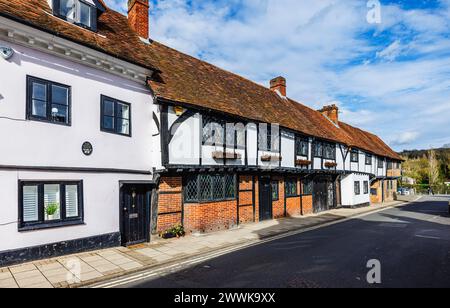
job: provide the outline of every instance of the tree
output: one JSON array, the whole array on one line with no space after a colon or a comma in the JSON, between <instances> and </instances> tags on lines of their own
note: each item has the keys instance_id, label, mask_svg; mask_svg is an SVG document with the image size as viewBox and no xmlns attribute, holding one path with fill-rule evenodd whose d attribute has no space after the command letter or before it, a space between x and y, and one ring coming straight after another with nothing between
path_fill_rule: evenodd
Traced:
<instances>
[{"instance_id":1,"label":"tree","mask_svg":"<svg viewBox=\"0 0 450 308\"><path fill-rule=\"evenodd\" d=\"M440 170L439 162L436 157L436 151L434 150L430 150L429 153L428 157L429 165L429 184L431 185L435 185L439 184Z\"/></svg>"}]
</instances>

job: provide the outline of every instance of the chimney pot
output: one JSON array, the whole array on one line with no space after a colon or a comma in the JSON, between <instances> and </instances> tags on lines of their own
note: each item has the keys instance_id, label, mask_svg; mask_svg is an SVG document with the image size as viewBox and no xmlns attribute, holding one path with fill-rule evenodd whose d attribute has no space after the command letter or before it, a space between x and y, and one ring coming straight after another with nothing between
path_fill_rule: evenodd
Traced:
<instances>
[{"instance_id":1,"label":"chimney pot","mask_svg":"<svg viewBox=\"0 0 450 308\"><path fill-rule=\"evenodd\" d=\"M275 78L270 81L270 89L275 92L277 92L284 97L288 96L287 95L287 87L286 80L285 78L280 76L280 77Z\"/></svg>"},{"instance_id":2,"label":"chimney pot","mask_svg":"<svg viewBox=\"0 0 450 308\"><path fill-rule=\"evenodd\" d=\"M332 105L324 106L319 112L321 113L334 123L337 125L339 124L339 108L334 104Z\"/></svg>"},{"instance_id":3,"label":"chimney pot","mask_svg":"<svg viewBox=\"0 0 450 308\"><path fill-rule=\"evenodd\" d=\"M131 28L137 33L139 37L146 39L150 38L149 37L149 0L128 0L128 22Z\"/></svg>"}]
</instances>

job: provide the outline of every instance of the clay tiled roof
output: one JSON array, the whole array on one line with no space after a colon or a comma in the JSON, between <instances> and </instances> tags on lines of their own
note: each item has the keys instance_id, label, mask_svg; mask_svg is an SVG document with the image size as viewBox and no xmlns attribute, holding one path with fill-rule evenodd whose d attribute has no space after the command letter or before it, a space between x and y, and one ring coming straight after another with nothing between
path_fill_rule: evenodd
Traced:
<instances>
[{"instance_id":1,"label":"clay tiled roof","mask_svg":"<svg viewBox=\"0 0 450 308\"><path fill-rule=\"evenodd\" d=\"M395 159L401 159L398 154L388 147L379 137L341 122L337 127L319 112L290 99L283 98L271 90L244 78L182 53L158 43L154 42L151 47L156 55L164 56L158 60L157 65L161 72L160 79L151 81L149 83L156 96L186 105L218 111L256 121L271 123L278 123L283 127L323 139L338 142L383 156Z\"/></svg>"},{"instance_id":2,"label":"clay tiled roof","mask_svg":"<svg viewBox=\"0 0 450 308\"><path fill-rule=\"evenodd\" d=\"M0 16L7 17L69 40L89 47L128 62L150 69L155 69L151 53L141 41L134 31L128 26L127 17L108 8L100 17L98 21L98 33L90 31L69 23L52 15L52 11L48 4L47 0L0 0Z\"/></svg>"},{"instance_id":3,"label":"clay tiled roof","mask_svg":"<svg viewBox=\"0 0 450 308\"><path fill-rule=\"evenodd\" d=\"M378 137L341 122L338 128L320 113L292 100L283 98L269 89L239 76L165 46L157 42L153 42L149 45L143 43L128 24L127 17L108 8L101 16L98 23L98 34L70 24L53 16L46 0L0 0L0 15L20 21L29 25L103 52L129 62L158 71L157 78L148 82L155 95L159 98L192 106L221 112L250 120L271 123L278 123L282 126L308 135L357 147L375 154L395 159L402 159Z\"/></svg>"},{"instance_id":4,"label":"clay tiled roof","mask_svg":"<svg viewBox=\"0 0 450 308\"><path fill-rule=\"evenodd\" d=\"M342 130L346 132L348 136L351 136L352 140L351 146L363 149L378 155L399 160L403 160L400 155L391 149L382 139L375 135L371 133L362 130L358 128L354 127L340 121L339 125Z\"/></svg>"}]
</instances>

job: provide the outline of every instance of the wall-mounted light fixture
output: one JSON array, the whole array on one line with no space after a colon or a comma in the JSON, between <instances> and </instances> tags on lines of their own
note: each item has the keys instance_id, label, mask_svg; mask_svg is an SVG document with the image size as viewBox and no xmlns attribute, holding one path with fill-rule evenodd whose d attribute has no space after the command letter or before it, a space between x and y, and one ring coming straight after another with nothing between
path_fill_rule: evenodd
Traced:
<instances>
[{"instance_id":1,"label":"wall-mounted light fixture","mask_svg":"<svg viewBox=\"0 0 450 308\"><path fill-rule=\"evenodd\" d=\"M174 106L173 108L175 113L177 116L181 116L183 114L184 110L184 108L180 106Z\"/></svg>"},{"instance_id":2,"label":"wall-mounted light fixture","mask_svg":"<svg viewBox=\"0 0 450 308\"><path fill-rule=\"evenodd\" d=\"M6 60L10 59L13 55L14 54L14 50L11 48L6 46L0 45L0 56Z\"/></svg>"}]
</instances>

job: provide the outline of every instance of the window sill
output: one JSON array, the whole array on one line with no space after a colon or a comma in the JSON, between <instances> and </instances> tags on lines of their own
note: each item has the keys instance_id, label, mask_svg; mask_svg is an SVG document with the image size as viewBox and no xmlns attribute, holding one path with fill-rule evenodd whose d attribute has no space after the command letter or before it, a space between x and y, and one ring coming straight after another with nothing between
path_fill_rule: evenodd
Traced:
<instances>
[{"instance_id":1,"label":"window sill","mask_svg":"<svg viewBox=\"0 0 450 308\"><path fill-rule=\"evenodd\" d=\"M86 225L83 221L77 220L72 221L59 222L51 223L47 223L32 225L25 226L23 227L19 227L18 231L21 232L39 231L40 230L54 229L66 227L75 226Z\"/></svg>"},{"instance_id":2,"label":"window sill","mask_svg":"<svg viewBox=\"0 0 450 308\"><path fill-rule=\"evenodd\" d=\"M101 128L101 132L108 134L113 135L124 137L132 138L131 132L130 134L126 134L118 133L114 131L106 130L108 129Z\"/></svg>"},{"instance_id":3,"label":"window sill","mask_svg":"<svg viewBox=\"0 0 450 308\"><path fill-rule=\"evenodd\" d=\"M71 122L66 123L62 122L58 122L50 120L46 118L41 118L33 116L28 116L27 119L28 121L39 122L43 123L56 125L60 126L71 127Z\"/></svg>"},{"instance_id":4,"label":"window sill","mask_svg":"<svg viewBox=\"0 0 450 308\"><path fill-rule=\"evenodd\" d=\"M184 201L185 204L196 205L201 205L208 204L219 203L226 202L237 201L236 197L231 199L227 199L206 201Z\"/></svg>"}]
</instances>

